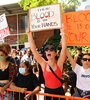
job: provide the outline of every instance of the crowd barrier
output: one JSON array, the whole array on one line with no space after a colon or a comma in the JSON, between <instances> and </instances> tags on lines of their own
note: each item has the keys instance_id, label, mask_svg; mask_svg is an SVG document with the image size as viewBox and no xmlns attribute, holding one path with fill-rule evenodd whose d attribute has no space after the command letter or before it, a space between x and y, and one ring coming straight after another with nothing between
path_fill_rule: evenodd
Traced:
<instances>
[{"instance_id":1,"label":"crowd barrier","mask_svg":"<svg viewBox=\"0 0 90 100\"><path fill-rule=\"evenodd\" d=\"M66 100L90 100L90 99L86 98L77 97L69 96L56 95L45 93L38 93L36 94L37 96L37 100L46 100L46 96L49 97L51 97L51 100L53 100L54 97L58 98L58 100L61 100L59 99L64 98ZM7 90L6 88L6 92L7 100L10 100L9 97L10 90L12 93L12 97L13 99L11 100L15 100L14 93L17 93L15 92L19 93L19 100L22 100L20 98L20 94L21 92L20 91L16 91L8 88ZM3 97L4 99L4 95L0 95L0 100L4 100ZM25 94L26 95L28 93L30 93L30 91L26 91ZM33 97L31 97L31 100L33 100ZM43 98L40 97L43 96ZM6 99L5 98L5 100L6 100Z\"/></svg>"}]
</instances>

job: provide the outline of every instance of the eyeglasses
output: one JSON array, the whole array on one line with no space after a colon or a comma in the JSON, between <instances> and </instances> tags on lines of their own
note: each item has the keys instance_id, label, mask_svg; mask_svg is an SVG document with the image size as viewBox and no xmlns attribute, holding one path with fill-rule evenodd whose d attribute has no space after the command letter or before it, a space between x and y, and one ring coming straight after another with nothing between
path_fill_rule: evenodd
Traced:
<instances>
[{"instance_id":1,"label":"eyeglasses","mask_svg":"<svg viewBox=\"0 0 90 100\"><path fill-rule=\"evenodd\" d=\"M50 51L56 50L53 48L49 48L51 49L47 48L46 47L45 51L51 50Z\"/></svg>"},{"instance_id":2,"label":"eyeglasses","mask_svg":"<svg viewBox=\"0 0 90 100\"><path fill-rule=\"evenodd\" d=\"M83 57L83 61L87 61L87 59L90 63L90 59L84 58Z\"/></svg>"}]
</instances>

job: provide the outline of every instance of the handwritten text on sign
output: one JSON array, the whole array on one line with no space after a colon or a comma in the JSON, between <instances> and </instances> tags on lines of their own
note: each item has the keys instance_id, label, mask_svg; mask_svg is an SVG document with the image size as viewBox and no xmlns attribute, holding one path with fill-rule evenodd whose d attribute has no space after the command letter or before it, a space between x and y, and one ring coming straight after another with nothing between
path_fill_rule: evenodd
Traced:
<instances>
[{"instance_id":1,"label":"handwritten text on sign","mask_svg":"<svg viewBox=\"0 0 90 100\"><path fill-rule=\"evenodd\" d=\"M88 11L82 11L76 12L64 13L63 16L63 23L64 23L66 27L66 31L64 32L66 32L67 44L69 46L90 46L90 10Z\"/></svg>"},{"instance_id":2,"label":"handwritten text on sign","mask_svg":"<svg viewBox=\"0 0 90 100\"><path fill-rule=\"evenodd\" d=\"M30 30L33 31L47 30L50 29L56 29L60 28L61 24L61 20L60 17L61 19L60 8L60 4L53 4L55 5L50 5L34 8L30 9Z\"/></svg>"},{"instance_id":3,"label":"handwritten text on sign","mask_svg":"<svg viewBox=\"0 0 90 100\"><path fill-rule=\"evenodd\" d=\"M9 35L10 34L7 22L5 15L6 14L2 14L0 17L0 38L3 38Z\"/></svg>"}]
</instances>

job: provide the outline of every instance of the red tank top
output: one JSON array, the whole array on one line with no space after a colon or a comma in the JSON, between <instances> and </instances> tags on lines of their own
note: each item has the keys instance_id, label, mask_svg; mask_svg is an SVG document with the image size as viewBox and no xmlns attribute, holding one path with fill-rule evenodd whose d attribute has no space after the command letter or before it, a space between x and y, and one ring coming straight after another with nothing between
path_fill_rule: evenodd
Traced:
<instances>
[{"instance_id":1,"label":"red tank top","mask_svg":"<svg viewBox=\"0 0 90 100\"><path fill-rule=\"evenodd\" d=\"M47 64L46 64L43 74L45 81L45 86L49 88L53 88L51 89L56 88L57 88L61 86L63 84L60 82L61 81L57 79L53 73L46 70ZM54 71L57 76L61 79L62 75L62 73L58 65L57 64L57 69Z\"/></svg>"}]
</instances>

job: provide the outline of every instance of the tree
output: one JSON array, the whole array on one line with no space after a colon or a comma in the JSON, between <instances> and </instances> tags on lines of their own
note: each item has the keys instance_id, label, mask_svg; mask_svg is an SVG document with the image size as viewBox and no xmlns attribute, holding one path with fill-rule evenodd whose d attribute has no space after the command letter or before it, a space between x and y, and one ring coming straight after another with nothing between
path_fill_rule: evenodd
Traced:
<instances>
[{"instance_id":1,"label":"tree","mask_svg":"<svg viewBox=\"0 0 90 100\"><path fill-rule=\"evenodd\" d=\"M20 8L21 6L24 10L28 10L30 8L41 6L52 4L54 4L58 3L58 0L22 0L19 2ZM76 7L80 5L81 3L80 4L79 0L61 0L61 2L63 13L64 11L64 9L68 8L72 8L73 6ZM87 0L82 0L83 2Z\"/></svg>"},{"instance_id":2,"label":"tree","mask_svg":"<svg viewBox=\"0 0 90 100\"><path fill-rule=\"evenodd\" d=\"M81 2L78 0L61 0L61 3L63 12L65 12L66 9L70 8L74 9L72 8L76 8L76 7L81 5ZM85 2L87 0L82 0L82 2Z\"/></svg>"},{"instance_id":3,"label":"tree","mask_svg":"<svg viewBox=\"0 0 90 100\"><path fill-rule=\"evenodd\" d=\"M22 0L19 2L20 7L21 7L25 10L29 10L27 9L32 8L44 5L54 4L58 3L58 0Z\"/></svg>"},{"instance_id":4,"label":"tree","mask_svg":"<svg viewBox=\"0 0 90 100\"><path fill-rule=\"evenodd\" d=\"M19 44L25 44L23 43L28 42L28 39L27 34L23 34L23 36L22 34L19 40Z\"/></svg>"}]
</instances>

